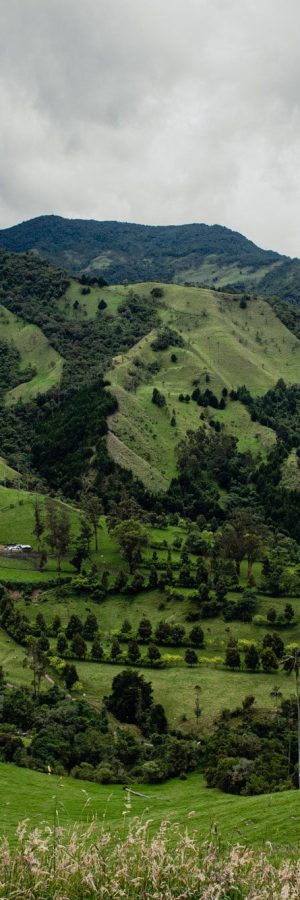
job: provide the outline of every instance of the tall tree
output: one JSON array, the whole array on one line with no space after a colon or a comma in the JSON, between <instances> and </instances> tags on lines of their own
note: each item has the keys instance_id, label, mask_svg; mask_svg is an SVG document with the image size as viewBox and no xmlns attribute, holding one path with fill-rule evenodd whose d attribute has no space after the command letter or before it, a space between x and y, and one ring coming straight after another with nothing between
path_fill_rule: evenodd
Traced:
<instances>
[{"instance_id":1,"label":"tall tree","mask_svg":"<svg viewBox=\"0 0 300 900\"><path fill-rule=\"evenodd\" d=\"M89 558L90 554L90 541L92 532L88 522L86 518L82 517L80 531L76 539L75 544L75 551L71 561L78 573L80 572L82 564L84 560Z\"/></svg>"},{"instance_id":2,"label":"tall tree","mask_svg":"<svg viewBox=\"0 0 300 900\"><path fill-rule=\"evenodd\" d=\"M42 506L40 502L36 496L34 504L34 528L32 533L36 537L38 549L39 552L41 549L41 541L45 528L45 522L44 520Z\"/></svg>"},{"instance_id":3,"label":"tall tree","mask_svg":"<svg viewBox=\"0 0 300 900\"><path fill-rule=\"evenodd\" d=\"M38 639L32 636L28 638L26 653L26 656L23 663L24 667L29 666L33 673L33 692L35 697L39 695L40 689L41 681L45 674L49 663L49 654L40 648Z\"/></svg>"},{"instance_id":4,"label":"tall tree","mask_svg":"<svg viewBox=\"0 0 300 900\"><path fill-rule=\"evenodd\" d=\"M81 495L81 505L86 517L90 523L94 533L95 545L95 550L98 551L98 540L99 518L102 513L103 515L103 505L101 499L95 493L90 490L84 490Z\"/></svg>"},{"instance_id":5,"label":"tall tree","mask_svg":"<svg viewBox=\"0 0 300 900\"><path fill-rule=\"evenodd\" d=\"M63 505L47 501L46 508L48 532L47 539L52 551L55 555L57 562L57 569L59 573L61 570L61 563L67 552L70 540L70 517L68 512Z\"/></svg>"},{"instance_id":6,"label":"tall tree","mask_svg":"<svg viewBox=\"0 0 300 900\"><path fill-rule=\"evenodd\" d=\"M298 754L298 788L300 791L300 649L296 647L287 655L283 659L283 666L288 675L294 672L296 693L297 715L297 732Z\"/></svg>"},{"instance_id":7,"label":"tall tree","mask_svg":"<svg viewBox=\"0 0 300 900\"><path fill-rule=\"evenodd\" d=\"M141 560L141 551L142 547L146 546L148 542L148 536L146 531L140 523L140 522L134 519L130 519L122 521L112 530L112 537L119 543L121 555L126 559L129 565L130 573L132 573L135 567Z\"/></svg>"}]
</instances>

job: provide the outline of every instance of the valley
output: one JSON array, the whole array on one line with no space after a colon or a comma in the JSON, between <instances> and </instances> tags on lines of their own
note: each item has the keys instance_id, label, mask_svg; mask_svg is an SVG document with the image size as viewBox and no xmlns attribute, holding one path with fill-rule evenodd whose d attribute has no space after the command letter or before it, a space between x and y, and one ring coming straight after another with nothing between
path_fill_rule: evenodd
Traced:
<instances>
[{"instance_id":1,"label":"valley","mask_svg":"<svg viewBox=\"0 0 300 900\"><path fill-rule=\"evenodd\" d=\"M226 276L234 281L234 265L223 271L218 289L155 280L108 284L99 275L70 277L35 255L5 252L0 256L1 336L2 346L0 440L0 662L4 702L0 736L1 773L12 799L6 818L12 836L14 824L13 799L22 784L19 810L28 803L30 822L40 824L40 804L27 799L35 782L49 815L51 808L48 784L57 778L67 783L63 822L84 821L78 806L82 790L100 798L99 817L105 807L111 827L116 828L126 787L153 796L155 825L177 796L176 814L182 826L191 812L191 800L196 786L202 811L196 810L196 827L204 837L213 818L229 840L238 827L249 844L256 846L268 840L293 844L291 805L298 779L295 695L300 623L299 476L300 408L299 386L300 354L297 306L283 308L260 295L225 289ZM253 827L242 825L248 801L253 807ZM267 831L265 818L271 790L274 801ZM30 545L31 550L7 550L10 544ZM137 815L143 814L144 803L134 799ZM274 258L268 271L280 264Z\"/></svg>"}]
</instances>

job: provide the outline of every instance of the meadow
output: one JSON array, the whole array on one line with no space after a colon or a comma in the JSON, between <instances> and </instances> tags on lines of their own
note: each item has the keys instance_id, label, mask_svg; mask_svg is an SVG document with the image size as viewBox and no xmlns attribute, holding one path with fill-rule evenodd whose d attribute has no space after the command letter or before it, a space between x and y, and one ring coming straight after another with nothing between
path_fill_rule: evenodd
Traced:
<instances>
[{"instance_id":1,"label":"meadow","mask_svg":"<svg viewBox=\"0 0 300 900\"><path fill-rule=\"evenodd\" d=\"M185 651L193 624L187 621L192 589L177 586L178 596L159 589L143 590L132 595L110 591L100 603L95 601L84 587L78 591L71 584L51 587L51 580L57 580L56 561L50 555L44 572L39 572L37 559L16 559L0 558L0 581L21 584L21 592L14 591L15 610L26 616L30 623L34 625L37 613L42 612L48 628L58 613L63 630L72 615L77 615L83 623L90 611L96 616L101 642L109 658L112 639L120 633L124 620L129 620L134 636L143 617L150 619L153 631L161 620L185 627L186 635L185 646L158 645L165 667L161 669L150 668L141 661L138 668L153 685L155 701L164 705L171 728L195 728L194 707L194 690L196 683L201 687L202 727L205 731L217 713L225 706L231 709L241 704L246 695L253 694L259 707L272 708L274 704L270 694L275 684L279 685L283 697L289 697L294 691L293 681L280 669L271 673L227 670L224 665L225 652L229 637L237 638L242 651L244 642L253 642L260 648L265 634L275 630L265 619L270 606L280 616L286 603L286 597L268 597L257 590L257 612L266 623L226 621L221 616L201 621L205 643L197 652L198 664L190 666L185 663ZM36 548L36 542L33 535L35 495L25 491L0 487L0 542L16 541L29 542ZM77 690L97 705L109 694L113 678L125 665L112 663L77 660L76 665L80 683ZM148 528L150 542L144 552L140 571L147 580L153 551L155 547L158 567L166 565L169 547L173 566L180 563L180 550L173 545L178 541L184 542L188 534L184 523L166 528ZM99 551L92 551L92 561L97 564L99 575L106 569L111 589L117 570L127 570L127 564L122 560L118 546L109 533L105 519L101 516L99 524ZM23 670L24 649L0 630L0 661L11 684L28 683L28 670ZM297 643L300 635L299 597L289 597L294 609L294 622L276 630L287 646ZM71 518L72 540L79 533L79 512L74 506L66 505ZM74 577L74 568L70 564L71 549L62 566L62 577ZM23 595L22 583L39 586L30 599ZM241 566L240 585L243 589L247 584L247 568L245 560ZM255 562L253 572L258 585L261 577L261 563ZM51 654L56 655L56 638L50 638ZM147 646L139 643L142 658L147 656ZM204 534L209 547L213 535L207 530ZM230 590L227 598L234 600L240 595ZM128 644L121 639L121 650L126 655ZM195 565L196 557L190 553L191 564ZM57 674L53 671L50 676L59 681ZM88 653L91 645L87 642Z\"/></svg>"},{"instance_id":2,"label":"meadow","mask_svg":"<svg viewBox=\"0 0 300 900\"><path fill-rule=\"evenodd\" d=\"M178 823L182 831L186 827L197 835L199 842L209 839L212 827L217 827L220 838L225 843L243 843L252 847L261 847L268 841L275 842L279 852L281 847L290 848L297 847L300 837L300 794L296 791L246 798L225 795L216 789L207 789L201 775L194 774L185 781L174 779L162 785L133 785L132 790L145 796L131 795L131 808L126 818L141 817L145 820L151 820L151 832L155 830L164 818L171 824ZM71 830L73 826L83 824L86 828L93 820L115 832L123 830L126 824L123 817L126 805L126 791L122 785L98 785L69 778L61 778L19 768L10 764L0 763L0 779L2 799L0 834L6 834L13 844L16 827L20 821L27 818L29 827L39 827L53 823Z\"/></svg>"},{"instance_id":3,"label":"meadow","mask_svg":"<svg viewBox=\"0 0 300 900\"><path fill-rule=\"evenodd\" d=\"M30 544L35 552L37 549L37 542L33 533L34 527L34 505L37 498L43 508L45 495L28 491L23 488L9 488L0 483L0 544L19 543ZM15 558L0 557L0 581L46 582L57 578L57 565L50 553L44 570L40 572L37 557ZM104 517L101 517L99 522L100 548L98 553L93 552L93 558L101 571L105 566L112 569L121 565L120 555L116 543L110 538ZM58 500L54 500L59 506L64 505L70 519L70 538L72 544L77 537L80 526L80 511L74 505ZM70 576L75 573L70 561L71 551L66 558L62 561L61 576Z\"/></svg>"}]
</instances>

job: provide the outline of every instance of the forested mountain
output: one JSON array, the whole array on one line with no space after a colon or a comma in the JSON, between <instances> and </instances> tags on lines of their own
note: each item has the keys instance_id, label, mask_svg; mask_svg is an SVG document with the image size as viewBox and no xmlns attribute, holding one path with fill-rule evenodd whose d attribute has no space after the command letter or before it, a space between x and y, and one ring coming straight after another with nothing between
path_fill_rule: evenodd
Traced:
<instances>
[{"instance_id":1,"label":"forested mountain","mask_svg":"<svg viewBox=\"0 0 300 900\"><path fill-rule=\"evenodd\" d=\"M111 284L115 283L146 281L173 281L179 283L190 282L203 285L226 287L232 286L239 290L257 291L262 295L278 297L300 303L300 260L288 258L272 251L263 250L240 234L218 225L195 224L172 226L147 226L136 224L87 220L70 220L52 215L38 217L10 228L0 231L0 247L17 252L33 251L61 266L71 274L85 273L89 276L101 275Z\"/></svg>"}]
</instances>

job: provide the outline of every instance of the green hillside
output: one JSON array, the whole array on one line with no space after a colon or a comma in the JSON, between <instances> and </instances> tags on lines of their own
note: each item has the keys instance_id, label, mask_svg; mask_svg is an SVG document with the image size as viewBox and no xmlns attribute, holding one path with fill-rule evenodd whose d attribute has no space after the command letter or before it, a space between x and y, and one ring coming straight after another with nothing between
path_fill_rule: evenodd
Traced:
<instances>
[{"instance_id":1,"label":"green hillside","mask_svg":"<svg viewBox=\"0 0 300 900\"><path fill-rule=\"evenodd\" d=\"M0 483L5 484L6 481L17 482L18 478L19 478L19 474L16 470L9 466L3 457L0 457Z\"/></svg>"},{"instance_id":2,"label":"green hillside","mask_svg":"<svg viewBox=\"0 0 300 900\"><path fill-rule=\"evenodd\" d=\"M140 816L151 818L153 831L164 818L196 832L199 840L208 839L213 824L217 825L223 841L245 843L249 846L262 847L267 840L276 843L277 849L285 847L296 847L299 841L300 833L298 818L300 795L295 791L249 798L226 796L216 789L207 790L201 776L193 775L183 782L176 778L164 785L155 786L151 785L133 786L146 797L131 796L131 817ZM12 842L18 823L25 818L29 820L29 826L38 827L47 823L52 824L56 809L59 825L68 828L81 824L85 825L95 819L105 823L109 828L119 830L123 823L125 798L123 785L97 785L69 778L58 778L0 763L0 780L5 800L2 807L1 834L5 833Z\"/></svg>"},{"instance_id":3,"label":"green hillside","mask_svg":"<svg viewBox=\"0 0 300 900\"><path fill-rule=\"evenodd\" d=\"M61 266L71 274L84 273L92 278L101 275L111 284L120 282L157 281L184 283L188 281L217 287L232 286L240 290L257 291L268 296L276 295L284 299L300 302L300 263L298 259L291 259L269 250L263 250L239 233L218 225L195 224L171 226L149 226L116 222L99 222L91 220L69 220L55 215L39 217L0 231L0 247L16 252L33 251Z\"/></svg>"},{"instance_id":4,"label":"green hillside","mask_svg":"<svg viewBox=\"0 0 300 900\"><path fill-rule=\"evenodd\" d=\"M176 446L187 430L199 427L200 408L193 402L179 402L179 395L191 395L195 381L203 391L208 380L209 387L219 400L223 387L229 391L245 384L253 395L261 395L276 383L280 376L288 383L298 382L300 362L300 342L281 322L270 305L261 299L251 299L246 302L246 308L241 308L239 297L202 289L165 285L159 309L162 323L178 333L183 347L170 345L164 351L155 351L151 346L158 332L154 330L125 354L114 359L107 374L120 407L109 422L108 446L114 460L131 469L153 490L164 489L175 472L176 462ZM224 424L225 428L239 438L239 449L263 453L269 449L276 437L270 429L252 421L246 408L229 400L224 411L206 410L205 415L212 415ZM153 388L157 388L165 396L165 406L161 409L152 403ZM153 285L138 285L137 289L148 295L150 303ZM169 425L174 412L176 421L175 427ZM172 362L172 352L177 358Z\"/></svg>"},{"instance_id":5,"label":"green hillside","mask_svg":"<svg viewBox=\"0 0 300 900\"><path fill-rule=\"evenodd\" d=\"M9 404L21 399L27 401L35 397L40 393L45 393L61 381L63 366L63 359L52 347L39 327L24 322L1 305L0 310L0 323L1 339L15 347L19 354L20 360L19 374L20 382L17 386L7 392L6 399ZM28 370L29 366L35 374L27 380L22 383L22 370Z\"/></svg>"}]
</instances>

